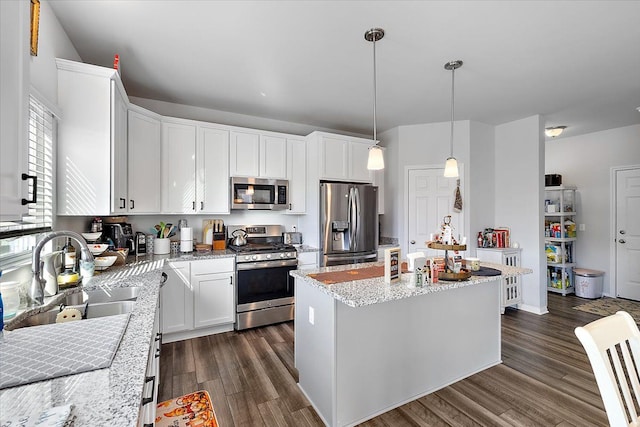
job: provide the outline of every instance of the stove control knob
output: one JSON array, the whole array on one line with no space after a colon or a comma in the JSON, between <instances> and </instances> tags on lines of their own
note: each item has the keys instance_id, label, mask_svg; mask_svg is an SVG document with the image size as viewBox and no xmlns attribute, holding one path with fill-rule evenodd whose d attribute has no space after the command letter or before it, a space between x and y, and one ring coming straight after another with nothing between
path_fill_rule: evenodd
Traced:
<instances>
[{"instance_id":1,"label":"stove control knob","mask_svg":"<svg viewBox=\"0 0 640 427\"><path fill-rule=\"evenodd\" d=\"M280 257L283 258L285 257L285 253L280 253Z\"/></svg>"},{"instance_id":2,"label":"stove control knob","mask_svg":"<svg viewBox=\"0 0 640 427\"><path fill-rule=\"evenodd\" d=\"M271 254L266 254L266 259L271 259Z\"/></svg>"},{"instance_id":3,"label":"stove control knob","mask_svg":"<svg viewBox=\"0 0 640 427\"><path fill-rule=\"evenodd\" d=\"M252 260L257 260L258 259L258 255L253 255L252 258Z\"/></svg>"},{"instance_id":4,"label":"stove control knob","mask_svg":"<svg viewBox=\"0 0 640 427\"><path fill-rule=\"evenodd\" d=\"M245 260L249 260L252 258L248 255L246 255L245 258Z\"/></svg>"}]
</instances>

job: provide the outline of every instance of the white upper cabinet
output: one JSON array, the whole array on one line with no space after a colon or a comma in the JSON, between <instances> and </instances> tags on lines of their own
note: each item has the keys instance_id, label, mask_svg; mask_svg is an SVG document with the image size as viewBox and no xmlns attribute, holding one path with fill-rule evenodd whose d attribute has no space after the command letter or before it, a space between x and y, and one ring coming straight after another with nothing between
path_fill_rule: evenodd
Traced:
<instances>
[{"instance_id":1,"label":"white upper cabinet","mask_svg":"<svg viewBox=\"0 0 640 427\"><path fill-rule=\"evenodd\" d=\"M195 213L196 207L195 171L196 167L196 125L183 123L162 121L162 212L178 214L185 213Z\"/></svg>"},{"instance_id":2,"label":"white upper cabinet","mask_svg":"<svg viewBox=\"0 0 640 427\"><path fill-rule=\"evenodd\" d=\"M259 177L260 159L260 135L257 133L251 133L235 131L230 131L230 153L229 158L230 176Z\"/></svg>"},{"instance_id":3,"label":"white upper cabinet","mask_svg":"<svg viewBox=\"0 0 640 427\"><path fill-rule=\"evenodd\" d=\"M58 127L57 178L57 210L60 215L106 215L127 210L126 177L127 172L126 153L127 111L128 99L116 70L64 60L57 59L58 75L58 104L64 115ZM124 185L121 175L124 174Z\"/></svg>"},{"instance_id":4,"label":"white upper cabinet","mask_svg":"<svg viewBox=\"0 0 640 427\"><path fill-rule=\"evenodd\" d=\"M27 159L28 148L27 139L28 116L29 112L28 90L30 57L28 43L16 43L16 40L24 39L25 25L29 25L29 2L16 2L0 1L0 40L1 44L0 53L0 180L0 221L13 221L20 220L24 214L28 213L28 205L21 205L22 198L29 199L27 182L22 180L21 175L28 172Z\"/></svg>"},{"instance_id":5,"label":"white upper cabinet","mask_svg":"<svg viewBox=\"0 0 640 427\"><path fill-rule=\"evenodd\" d=\"M135 110L129 110L128 117L128 212L134 214L155 214L160 212L161 208L161 131L161 123L158 115L135 106Z\"/></svg>"},{"instance_id":6,"label":"white upper cabinet","mask_svg":"<svg viewBox=\"0 0 640 427\"><path fill-rule=\"evenodd\" d=\"M197 194L196 209L198 213L225 214L230 213L229 168L229 131L202 124L198 128L196 161L197 165L196 178L196 190Z\"/></svg>"},{"instance_id":7,"label":"white upper cabinet","mask_svg":"<svg viewBox=\"0 0 640 427\"><path fill-rule=\"evenodd\" d=\"M286 163L287 150L286 137L256 132L234 130L230 132L230 153L229 158L230 176L235 177L257 177L277 179L286 179L287 169L287 161Z\"/></svg>"},{"instance_id":8,"label":"white upper cabinet","mask_svg":"<svg viewBox=\"0 0 640 427\"><path fill-rule=\"evenodd\" d=\"M307 161L306 140L302 139L288 139L286 140L287 146L287 171L286 178L289 182L289 205L286 212L292 214L301 214L306 213L306 165Z\"/></svg>"},{"instance_id":9,"label":"white upper cabinet","mask_svg":"<svg viewBox=\"0 0 640 427\"><path fill-rule=\"evenodd\" d=\"M370 172L367 168L368 150L371 145L373 145L373 141L365 139L324 133L322 132L314 132L309 136L309 140L318 144L319 163L319 179L361 182L369 183L373 180Z\"/></svg>"},{"instance_id":10,"label":"white upper cabinet","mask_svg":"<svg viewBox=\"0 0 640 427\"><path fill-rule=\"evenodd\" d=\"M260 164L259 175L260 177L280 179L286 179L287 171L287 141L284 137L261 135L260 138L260 149L259 158Z\"/></svg>"}]
</instances>

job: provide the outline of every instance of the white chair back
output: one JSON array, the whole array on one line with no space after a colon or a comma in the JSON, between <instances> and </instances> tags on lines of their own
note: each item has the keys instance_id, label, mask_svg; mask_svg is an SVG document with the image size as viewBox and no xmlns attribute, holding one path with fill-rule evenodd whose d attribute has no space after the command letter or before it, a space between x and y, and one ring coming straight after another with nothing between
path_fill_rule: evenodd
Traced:
<instances>
[{"instance_id":1,"label":"white chair back","mask_svg":"<svg viewBox=\"0 0 640 427\"><path fill-rule=\"evenodd\" d=\"M576 327L575 333L585 349L593 370L600 393L603 400L609 422L612 427L636 425L640 421L636 408L640 400L640 380L638 374L640 363L640 332L634 320L627 312L620 311L615 314L592 322L583 327Z\"/></svg>"}]
</instances>

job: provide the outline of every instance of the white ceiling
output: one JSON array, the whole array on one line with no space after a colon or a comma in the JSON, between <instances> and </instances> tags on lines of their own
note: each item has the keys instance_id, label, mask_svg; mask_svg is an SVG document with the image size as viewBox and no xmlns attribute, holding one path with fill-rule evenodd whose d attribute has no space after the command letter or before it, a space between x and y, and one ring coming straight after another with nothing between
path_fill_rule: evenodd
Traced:
<instances>
[{"instance_id":1,"label":"white ceiling","mask_svg":"<svg viewBox=\"0 0 640 427\"><path fill-rule=\"evenodd\" d=\"M383 27L387 35L377 43L378 133L400 125L449 121L450 114L451 73L442 67L449 60L462 59L465 65L456 72L456 120L472 120L494 125L538 114L545 116L547 126L566 125L569 136L640 123L640 10L640 1L178 1L174 0L153 1L49 0L55 13L84 62L112 67L114 53L119 53L124 84L129 95L370 135L373 128L373 45L363 39L365 31L373 27Z\"/></svg>"}]
</instances>

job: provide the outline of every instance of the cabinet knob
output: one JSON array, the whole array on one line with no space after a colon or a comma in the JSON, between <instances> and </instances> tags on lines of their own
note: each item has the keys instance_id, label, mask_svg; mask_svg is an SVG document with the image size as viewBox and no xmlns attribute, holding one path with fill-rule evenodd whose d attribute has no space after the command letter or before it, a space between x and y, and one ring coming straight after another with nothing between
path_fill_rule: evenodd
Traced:
<instances>
[{"instance_id":1,"label":"cabinet knob","mask_svg":"<svg viewBox=\"0 0 640 427\"><path fill-rule=\"evenodd\" d=\"M412 243L412 245L416 243L415 240L411 240L410 243L411 245Z\"/></svg>"},{"instance_id":2,"label":"cabinet knob","mask_svg":"<svg viewBox=\"0 0 640 427\"><path fill-rule=\"evenodd\" d=\"M624 235L626 233L625 230L621 230L618 232L622 235Z\"/></svg>"},{"instance_id":3,"label":"cabinet knob","mask_svg":"<svg viewBox=\"0 0 640 427\"><path fill-rule=\"evenodd\" d=\"M627 242L623 239L619 239L618 242L622 244L626 243Z\"/></svg>"}]
</instances>

